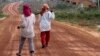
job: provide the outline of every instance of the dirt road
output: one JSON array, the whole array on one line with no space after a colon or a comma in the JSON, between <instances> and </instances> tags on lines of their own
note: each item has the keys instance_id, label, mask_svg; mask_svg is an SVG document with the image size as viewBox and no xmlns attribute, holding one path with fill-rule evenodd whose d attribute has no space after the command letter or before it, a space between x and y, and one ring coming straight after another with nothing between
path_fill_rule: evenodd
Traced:
<instances>
[{"instance_id":1,"label":"dirt road","mask_svg":"<svg viewBox=\"0 0 100 56\"><path fill-rule=\"evenodd\" d=\"M41 49L40 36L39 37L40 32L39 31L38 25L36 22L36 28L35 26L36 31L34 32L36 32L36 36L34 40L35 44L35 50L36 48L34 56L100 56L100 39L95 38L95 37L88 33L77 28L64 24L60 23L56 21L54 21L52 25L51 38L49 45L49 47L45 49ZM9 4L4 7L3 12L4 10L6 14L7 12L10 16L5 19L6 20L0 21L0 56L16 56L16 54L18 50L19 34L18 35L19 31L16 27L18 24L20 20L18 16L19 15L17 9L19 7L19 3L16 2L14 3ZM28 53L29 55L27 40L26 43L25 43L23 51L22 56L29 56Z\"/></svg>"}]
</instances>

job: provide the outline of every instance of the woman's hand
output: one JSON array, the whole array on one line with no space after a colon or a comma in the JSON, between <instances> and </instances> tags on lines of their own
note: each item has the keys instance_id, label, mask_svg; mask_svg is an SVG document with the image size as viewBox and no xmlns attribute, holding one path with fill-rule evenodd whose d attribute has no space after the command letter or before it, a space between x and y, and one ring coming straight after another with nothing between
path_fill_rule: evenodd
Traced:
<instances>
[{"instance_id":1,"label":"woman's hand","mask_svg":"<svg viewBox=\"0 0 100 56\"><path fill-rule=\"evenodd\" d=\"M17 26L17 29L24 28L26 27L24 26Z\"/></svg>"},{"instance_id":2,"label":"woman's hand","mask_svg":"<svg viewBox=\"0 0 100 56\"><path fill-rule=\"evenodd\" d=\"M20 26L17 26L17 29L20 29Z\"/></svg>"}]
</instances>

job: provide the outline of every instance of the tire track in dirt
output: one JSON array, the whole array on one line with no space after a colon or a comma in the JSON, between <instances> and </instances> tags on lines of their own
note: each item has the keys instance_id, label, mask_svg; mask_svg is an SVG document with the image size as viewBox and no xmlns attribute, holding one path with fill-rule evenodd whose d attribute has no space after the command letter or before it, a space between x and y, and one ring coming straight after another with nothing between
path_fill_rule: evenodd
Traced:
<instances>
[{"instance_id":1,"label":"tire track in dirt","mask_svg":"<svg viewBox=\"0 0 100 56\"><path fill-rule=\"evenodd\" d=\"M16 3L11 3L7 5L6 4L2 10L2 12L3 10L5 14L10 15L15 15L15 16L19 14L17 13L19 13L17 9L18 9L19 5L19 3L15 2ZM15 8L13 7L16 6Z\"/></svg>"},{"instance_id":2,"label":"tire track in dirt","mask_svg":"<svg viewBox=\"0 0 100 56\"><path fill-rule=\"evenodd\" d=\"M17 21L15 24L15 20L17 19L14 19L19 17L14 17L13 13L14 14L17 12L12 13L14 12L12 10L16 7L14 6L18 5L18 3L14 4L16 3L10 3L12 4L8 4L5 8L7 9L3 9L4 11L10 15L12 16L7 17L7 19L3 21L0 25L1 26L0 29L0 34L1 32L0 37L1 37L0 40L0 56L9 56L5 54L4 51L7 47L9 45L9 41L11 41L13 37L13 33L14 35L16 30L16 25L14 25L18 23ZM8 49L7 48L7 50L8 50ZM7 53L7 52L6 51L6 53Z\"/></svg>"}]
</instances>

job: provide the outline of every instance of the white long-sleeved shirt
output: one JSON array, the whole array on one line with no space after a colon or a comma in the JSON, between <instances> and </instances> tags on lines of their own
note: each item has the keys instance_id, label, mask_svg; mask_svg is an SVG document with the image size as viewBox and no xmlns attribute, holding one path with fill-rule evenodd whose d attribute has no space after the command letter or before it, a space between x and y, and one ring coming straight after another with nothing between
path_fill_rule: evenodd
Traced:
<instances>
[{"instance_id":1,"label":"white long-sleeved shirt","mask_svg":"<svg viewBox=\"0 0 100 56\"><path fill-rule=\"evenodd\" d=\"M52 13L49 11L45 12L41 17L40 15L40 31L50 31L51 29L51 22L53 18L54 20Z\"/></svg>"},{"instance_id":2,"label":"white long-sleeved shirt","mask_svg":"<svg viewBox=\"0 0 100 56\"><path fill-rule=\"evenodd\" d=\"M30 38L35 36L34 28L35 20L35 15L32 13L30 16L26 17L23 15L21 17L21 26L24 26L26 28L21 28L21 36L23 37Z\"/></svg>"}]
</instances>

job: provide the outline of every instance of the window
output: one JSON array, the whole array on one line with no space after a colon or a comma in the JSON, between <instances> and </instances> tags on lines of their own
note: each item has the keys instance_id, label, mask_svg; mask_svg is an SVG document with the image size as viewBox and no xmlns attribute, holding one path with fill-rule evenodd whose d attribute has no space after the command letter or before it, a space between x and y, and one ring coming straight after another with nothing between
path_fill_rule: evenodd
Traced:
<instances>
[{"instance_id":1,"label":"window","mask_svg":"<svg viewBox=\"0 0 100 56\"><path fill-rule=\"evenodd\" d=\"M72 2L72 4L76 5L76 2Z\"/></svg>"},{"instance_id":2,"label":"window","mask_svg":"<svg viewBox=\"0 0 100 56\"><path fill-rule=\"evenodd\" d=\"M67 2L69 3L71 1L68 0Z\"/></svg>"}]
</instances>

